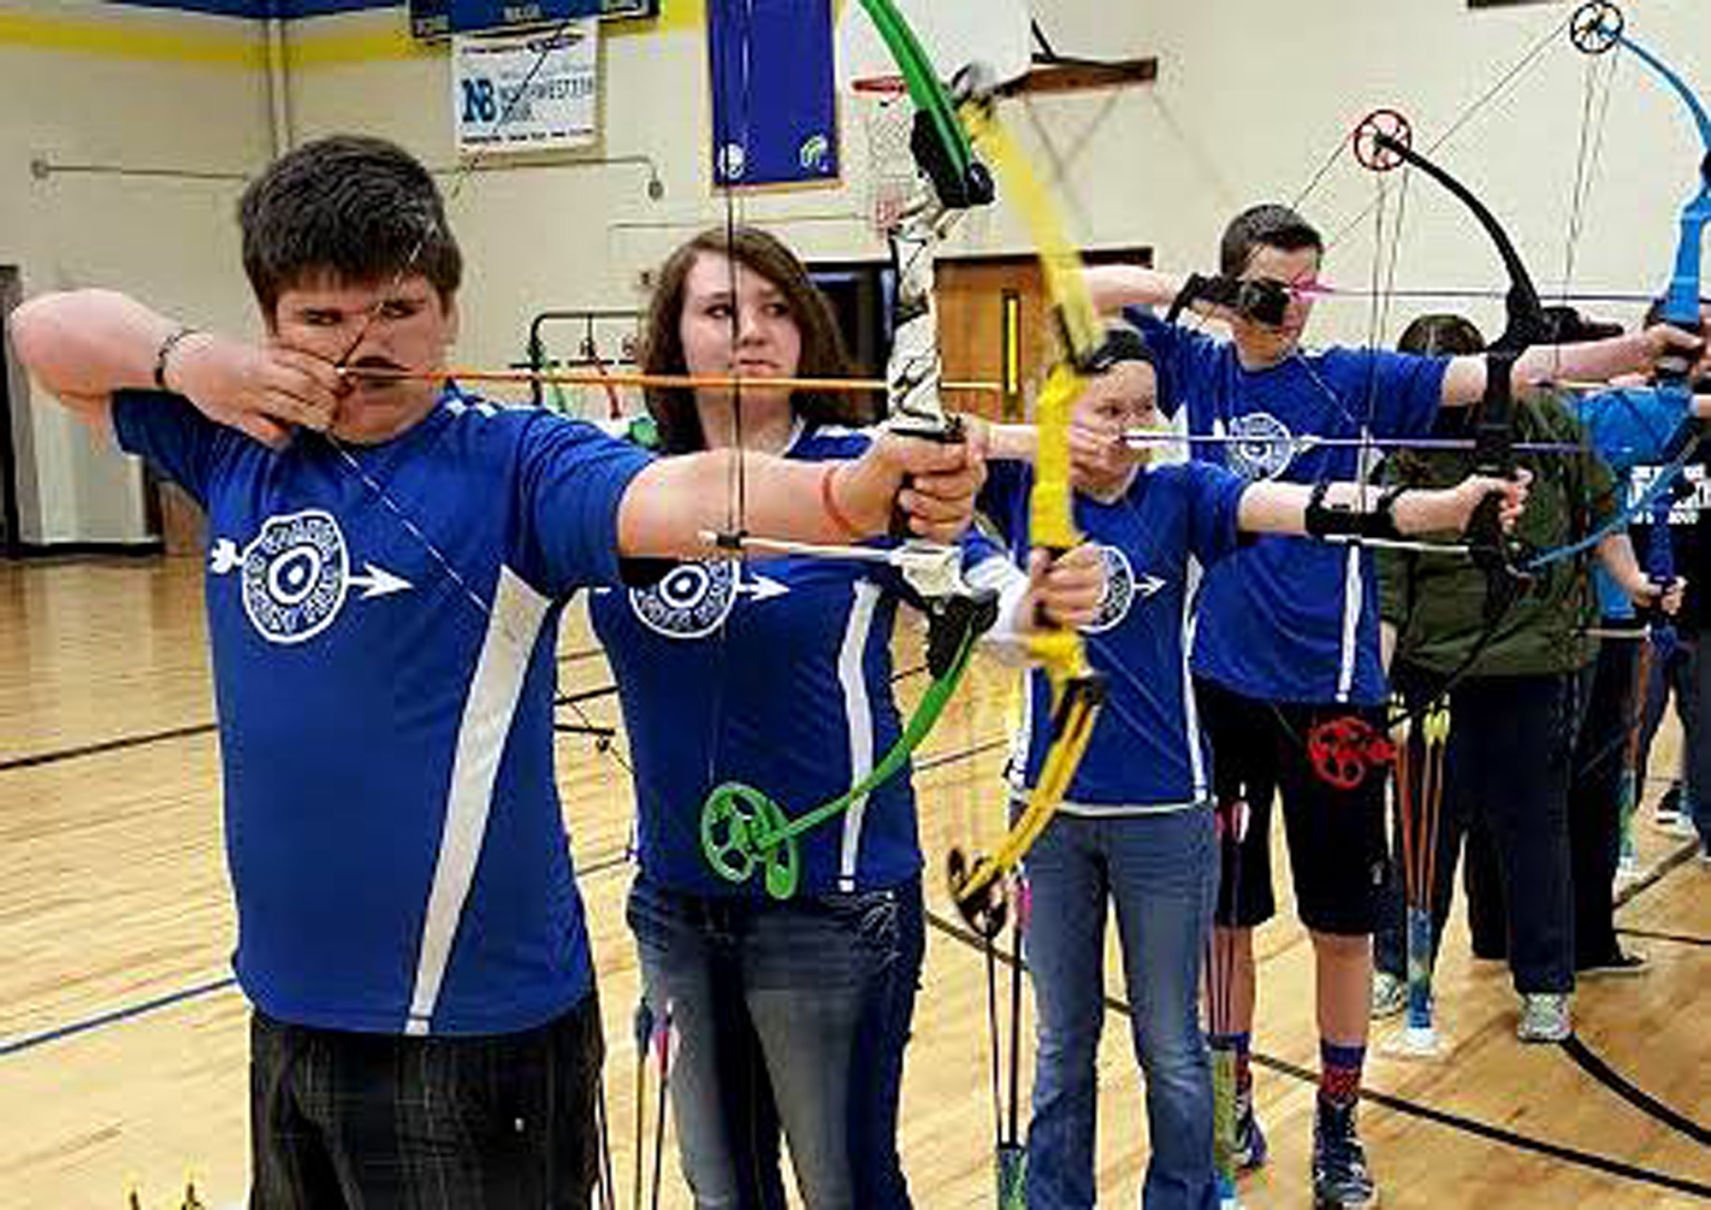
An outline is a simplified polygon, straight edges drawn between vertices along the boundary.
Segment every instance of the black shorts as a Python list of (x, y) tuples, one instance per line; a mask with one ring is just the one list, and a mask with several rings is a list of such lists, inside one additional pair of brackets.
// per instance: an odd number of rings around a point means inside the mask
[(1269, 920), (1276, 912), (1269, 837), (1273, 798), (1280, 793), (1298, 916), (1309, 929), (1329, 934), (1355, 936), (1372, 934), (1378, 923), (1387, 862), (1383, 812), (1388, 768), (1372, 768), (1354, 789), (1339, 789), (1316, 775), (1307, 752), (1307, 733), (1322, 720), (1353, 714), (1383, 731), (1385, 711), (1380, 707), (1280, 704), (1250, 699), (1202, 679), (1195, 683), (1200, 712), (1212, 748), (1214, 791), (1220, 807), (1244, 798), (1248, 805), (1248, 827), (1241, 843), (1224, 842), (1216, 923), (1249, 928)]
[(405, 1210), (587, 1210), (598, 1166), (597, 1102), (603, 1047), (597, 997), (591, 993), (563, 1016), (527, 1032), (481, 1037), (413, 1037), (348, 1033), (289, 1025), (255, 1012), (251, 1032), (252, 1210)]

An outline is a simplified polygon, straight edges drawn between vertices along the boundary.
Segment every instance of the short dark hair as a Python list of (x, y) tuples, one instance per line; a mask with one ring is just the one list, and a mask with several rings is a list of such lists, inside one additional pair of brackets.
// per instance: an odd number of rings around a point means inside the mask
[(1246, 269), (1255, 250), (1260, 247), (1272, 247), (1287, 252), (1310, 248), (1322, 254), (1324, 250), (1323, 240), (1317, 230), (1290, 207), (1275, 203), (1265, 203), (1250, 207), (1231, 220), (1223, 235), (1220, 246), (1220, 272), (1227, 277), (1239, 276)]
[(1486, 347), (1485, 339), (1479, 330), (1470, 320), (1456, 314), (1427, 314), (1414, 319), (1405, 329), (1398, 341), (1398, 350), (1407, 353), (1434, 355), (1469, 355), (1481, 353)]
[(449, 301), (461, 282), (462, 258), (446, 220), (442, 199), (430, 173), (410, 154), (388, 140), (358, 135), (335, 135), (314, 140), (281, 156), (247, 187), (238, 205), (244, 267), (256, 298), (270, 323), (281, 292), (322, 275), (344, 282), (369, 284), (418, 272), (435, 287), (443, 303)]
[(1094, 373), (1105, 373), (1126, 362), (1136, 362), (1157, 368), (1156, 354), (1140, 330), (1125, 322), (1117, 321), (1107, 325), (1101, 344), (1095, 352), (1093, 359)]
[[(814, 283), (799, 258), (780, 239), (757, 227), (709, 228), (677, 248), (662, 265), (644, 324), (642, 370), (651, 375), (682, 375), (688, 371), (680, 327), (688, 275), (704, 252), (727, 257), (765, 279), (781, 293), (801, 336), (798, 376), (836, 378), (850, 375), (850, 363), (832, 305)], [(644, 392), (648, 410), (659, 427), (662, 449), (671, 454), (706, 448), (693, 390), (686, 387), (651, 387)], [(813, 424), (862, 424), (870, 419), (856, 396), (844, 392), (796, 391), (792, 398), (792, 412)]]

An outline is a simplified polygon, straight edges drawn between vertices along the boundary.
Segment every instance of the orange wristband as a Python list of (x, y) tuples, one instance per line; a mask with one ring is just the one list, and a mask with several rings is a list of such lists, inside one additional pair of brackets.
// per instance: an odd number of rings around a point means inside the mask
[(864, 539), (867, 535), (850, 521), (848, 517), (838, 506), (834, 498), (833, 481), (841, 463), (833, 462), (827, 466), (820, 480), (819, 496), (823, 511), (841, 533), (852, 542), (858, 542)]

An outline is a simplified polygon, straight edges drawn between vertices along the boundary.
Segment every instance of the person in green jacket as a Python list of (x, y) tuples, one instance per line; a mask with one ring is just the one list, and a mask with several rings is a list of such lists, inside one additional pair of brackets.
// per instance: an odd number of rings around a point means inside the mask
[[(1381, 552), (1381, 617), (1395, 638), (1391, 680), (1407, 718), (1419, 720), (1433, 704), (1447, 704), (1450, 719), (1431, 879), (1434, 955), (1447, 917), (1463, 835), (1484, 832), (1496, 857), (1495, 918), (1508, 920), (1507, 953), (1521, 1008), (1516, 1034), (1525, 1042), (1558, 1041), (1570, 1034), (1575, 965), (1568, 804), (1570, 763), (1579, 717), (1579, 676), (1597, 655), (1597, 602), (1589, 583), (1589, 565), (1595, 556), (1635, 601), (1653, 605), (1660, 594), (1639, 567), (1624, 527), (1583, 555), (1536, 568), (1520, 593), (1490, 603), (1486, 574), (1465, 557), (1430, 551)], [(1521, 452), (1517, 462), (1533, 474), (1528, 510), (1517, 525), (1516, 538), (1533, 551), (1550, 550), (1593, 533), (1622, 507), (1615, 481), (1569, 410), (1549, 392), (1513, 401), (1513, 441), (1579, 447), (1578, 451)], [(1387, 460), (1386, 475), (1394, 483), (1419, 486), (1453, 483), (1466, 476), (1474, 455), (1462, 450), (1404, 450)], [(1400, 910), (1392, 911), (1377, 936), (1374, 1016), (1392, 1015), (1404, 1004), (1404, 934)], [(1412, 323), (1400, 342), (1404, 351), (1477, 352), (1485, 345), (1474, 325), (1456, 316), (1426, 316)], [(1476, 418), (1446, 415), (1441, 436), (1468, 436)]]

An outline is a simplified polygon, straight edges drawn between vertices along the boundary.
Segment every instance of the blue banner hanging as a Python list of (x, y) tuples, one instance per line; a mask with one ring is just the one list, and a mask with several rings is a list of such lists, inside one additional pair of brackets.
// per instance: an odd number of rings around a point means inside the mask
[(797, 184), (837, 180), (839, 167), (832, 0), (708, 0), (708, 36), (712, 93), (713, 180), (719, 187)]
[(412, 35), (422, 39), (440, 38), (452, 33), (491, 32), (532, 26), (580, 17), (598, 16), (610, 20), (643, 19), (658, 17), (661, 0), (408, 0)]

